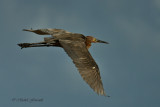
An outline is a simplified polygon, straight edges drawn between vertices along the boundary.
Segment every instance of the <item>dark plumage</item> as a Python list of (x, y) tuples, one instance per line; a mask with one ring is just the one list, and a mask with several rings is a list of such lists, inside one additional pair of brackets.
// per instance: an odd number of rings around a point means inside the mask
[(68, 32), (62, 29), (41, 29), (35, 30), (29, 29), (31, 30), (24, 29), (24, 31), (34, 32), (35, 33), (41, 35), (51, 35), (51, 37), (46, 37), (43, 42), (35, 43), (24, 43), (18, 44), (21, 48), (36, 47), (49, 47), (51, 46), (62, 47), (68, 55), (69, 56), (70, 56), (82, 77), (94, 91), (98, 94), (106, 96), (103, 86), (98, 66), (92, 57), (88, 50), (91, 45), (91, 43), (104, 43), (108, 44), (108, 42), (102, 41), (95, 38), (91, 36), (85, 36), (81, 34)]

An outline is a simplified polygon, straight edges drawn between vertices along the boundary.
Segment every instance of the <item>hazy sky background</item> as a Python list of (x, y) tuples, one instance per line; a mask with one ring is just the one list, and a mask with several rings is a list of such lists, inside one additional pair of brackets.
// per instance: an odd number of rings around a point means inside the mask
[[(160, 107), (160, 46), (160, 0), (0, 0), (0, 30), (1, 34), (0, 43), (0, 105), (2, 107), (82, 107)], [(99, 66), (102, 79), (105, 91), (112, 97), (106, 98), (98, 95), (84, 82), (76, 68), (72, 63), (71, 59), (65, 53), (63, 49), (59, 48), (35, 48), (21, 49), (17, 45), (17, 43), (30, 42), (37, 42), (42, 41), (44, 36), (40, 36), (29, 32), (23, 32), (24, 27), (26, 29), (34, 28), (32, 29), (45, 28), (59, 28), (67, 30), (71, 32), (81, 33), (85, 35), (92, 35), (97, 38), (109, 42), (109, 45), (101, 44), (93, 44), (90, 51)], [(12, 101), (13, 98), (43, 98), (44, 102), (20, 102)]]

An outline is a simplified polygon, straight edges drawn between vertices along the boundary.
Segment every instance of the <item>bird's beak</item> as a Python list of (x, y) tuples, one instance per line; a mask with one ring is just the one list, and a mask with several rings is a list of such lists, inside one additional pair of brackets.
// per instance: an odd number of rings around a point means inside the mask
[(96, 39), (96, 43), (103, 43), (108, 44), (110, 43), (100, 40)]

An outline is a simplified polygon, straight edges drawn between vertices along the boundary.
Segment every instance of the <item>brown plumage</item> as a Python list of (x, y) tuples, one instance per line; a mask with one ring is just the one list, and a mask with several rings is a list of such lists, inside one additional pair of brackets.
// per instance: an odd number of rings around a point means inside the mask
[(35, 30), (29, 29), (31, 30), (24, 29), (24, 31), (34, 32), (34, 33), (42, 35), (51, 35), (51, 37), (46, 37), (43, 42), (35, 43), (24, 43), (18, 44), (21, 48), (36, 47), (47, 47), (51, 46), (62, 47), (68, 55), (69, 56), (70, 56), (82, 77), (94, 91), (98, 94), (106, 96), (103, 86), (98, 66), (91, 55), (88, 50), (90, 47), (92, 42), (93, 43), (104, 43), (108, 44), (108, 42), (102, 41), (95, 38), (91, 36), (85, 36), (81, 34), (68, 32), (62, 29), (41, 29)]

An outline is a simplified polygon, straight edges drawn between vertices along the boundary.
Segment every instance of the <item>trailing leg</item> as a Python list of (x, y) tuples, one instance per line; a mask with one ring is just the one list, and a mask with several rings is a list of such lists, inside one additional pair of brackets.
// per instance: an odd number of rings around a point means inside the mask
[(37, 43), (24, 43), (16, 44), (21, 47), (21, 49), (25, 48), (34, 47), (49, 47), (53, 46), (60, 47), (57, 43), (48, 43), (44, 42), (41, 42)]

